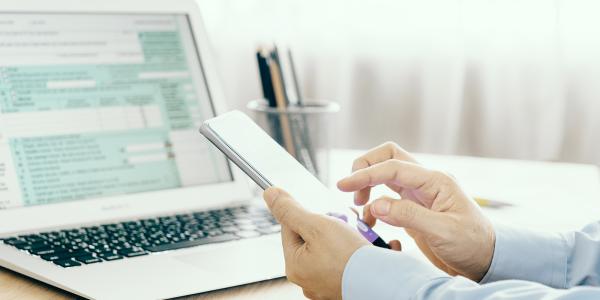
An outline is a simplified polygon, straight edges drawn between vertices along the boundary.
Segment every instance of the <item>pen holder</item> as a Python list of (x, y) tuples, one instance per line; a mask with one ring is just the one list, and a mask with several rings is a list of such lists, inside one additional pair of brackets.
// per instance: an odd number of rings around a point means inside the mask
[(336, 112), (340, 111), (340, 107), (337, 103), (326, 101), (307, 102), (304, 106), (291, 105), (285, 108), (270, 107), (265, 99), (258, 99), (248, 103), (247, 107), (251, 112), (256, 122), (276, 141), (322, 182), (327, 186), (329, 182), (329, 155), (331, 147), (332, 134), (335, 132), (333, 120)]

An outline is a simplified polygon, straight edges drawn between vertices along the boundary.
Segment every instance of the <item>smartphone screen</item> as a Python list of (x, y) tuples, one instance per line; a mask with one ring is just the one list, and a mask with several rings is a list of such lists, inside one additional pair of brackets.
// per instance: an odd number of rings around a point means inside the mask
[(204, 135), (263, 189), (269, 186), (275, 186), (284, 189), (306, 208), (314, 212), (325, 213), (339, 211), (346, 213), (349, 211), (346, 201), (341, 200), (339, 195), (331, 191), (246, 115), (238, 111), (232, 111), (206, 121), (199, 131)]

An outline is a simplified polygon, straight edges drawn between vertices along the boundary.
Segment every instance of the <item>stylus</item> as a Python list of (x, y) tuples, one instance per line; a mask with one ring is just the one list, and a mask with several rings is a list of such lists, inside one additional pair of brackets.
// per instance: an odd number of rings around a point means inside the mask
[[(390, 249), (390, 246), (373, 230), (363, 221), (357, 216), (357, 229), (362, 236), (375, 246), (383, 248)], [(326, 215), (335, 217), (347, 223), (348, 223), (348, 219), (345, 214), (337, 213), (333, 213), (331, 212)], [(351, 209), (356, 213), (357, 213), (352, 207)]]

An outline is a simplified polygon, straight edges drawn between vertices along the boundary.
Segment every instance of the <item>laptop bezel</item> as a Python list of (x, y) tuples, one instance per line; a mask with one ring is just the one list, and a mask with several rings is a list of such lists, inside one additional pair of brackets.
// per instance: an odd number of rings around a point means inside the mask
[[(233, 181), (222, 183), (117, 196), (44, 205), (15, 208), (0, 210), (0, 236), (23, 232), (37, 231), (47, 228), (61, 227), (123, 219), (181, 211), (206, 209), (212, 207), (225, 206), (250, 200), (253, 195), (247, 177), (234, 165), (228, 161), (232, 173)], [(218, 80), (201, 14), (196, 2), (192, 0), (155, 1), (133, 0), (124, 1), (116, 0), (90, 1), (68, 0), (55, 0), (51, 1), (35, 0), (5, 0), (0, 3), (0, 11), (8, 13), (128, 13), (137, 14), (146, 13), (169, 14), (175, 13), (187, 15), (190, 22), (209, 92), (217, 115), (226, 111), (225, 99)], [(204, 138), (199, 134), (199, 138)]]

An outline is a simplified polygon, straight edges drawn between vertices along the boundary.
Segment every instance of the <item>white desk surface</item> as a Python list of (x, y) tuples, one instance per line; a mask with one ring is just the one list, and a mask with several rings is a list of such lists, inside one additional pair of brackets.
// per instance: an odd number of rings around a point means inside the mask
[[(576, 229), (587, 223), (600, 218), (600, 179), (597, 167), (588, 165), (536, 162), (419, 154), (416, 158), (425, 166), (446, 171), (454, 175), (466, 190), (473, 195), (514, 203), (514, 207), (495, 209), (484, 208), (484, 212), (495, 222), (503, 222), (548, 231)], [(300, 299), (304, 298), (300, 289), (282, 280), (273, 280), (189, 297), (188, 299)], [(0, 268), (0, 299), (70, 299), (70, 295), (25, 277)], [(349, 174), (353, 160), (365, 151), (352, 150), (334, 150), (331, 156), (332, 171), (330, 177), (333, 182)], [(414, 244), (400, 229), (378, 224), (376, 229), (385, 239), (400, 238), (406, 251), (413, 253), (418, 253)], [(352, 195), (342, 195), (351, 204)], [(384, 189), (378, 189), (375, 194), (382, 194)]]

